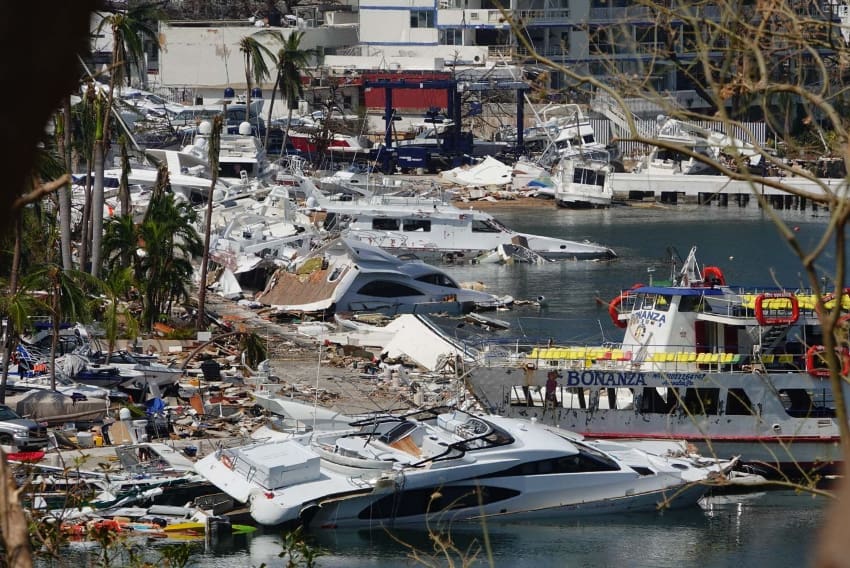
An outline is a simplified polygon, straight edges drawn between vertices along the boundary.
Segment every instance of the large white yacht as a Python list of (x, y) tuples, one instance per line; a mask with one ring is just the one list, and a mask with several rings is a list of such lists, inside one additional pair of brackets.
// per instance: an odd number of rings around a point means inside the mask
[(263, 442), (215, 452), (196, 463), (197, 472), (239, 502), (248, 503), (253, 520), (266, 527), (293, 521), (324, 528), (401, 525), (472, 520), (488, 517), (506, 521), (570, 517), (595, 514), (656, 510), (666, 505), (677, 507), (694, 505), (708, 489), (707, 481), (725, 472), (732, 464), (719, 462), (701, 465), (690, 459), (665, 458), (613, 443), (599, 445), (568, 432), (528, 421), (499, 417), (478, 417), (453, 408), (441, 407), (401, 416), (379, 415), (354, 422), (347, 429), (298, 435), (286, 440)]
[(405, 197), (373, 193), (366, 197), (345, 201), (334, 201), (322, 195), (309, 178), (302, 177), (300, 186), (312, 208), (327, 212), (326, 227), (344, 229), (350, 237), (378, 246), (394, 254), (413, 253), (421, 257), (434, 257), (446, 260), (473, 259), (481, 254), (490, 252), (502, 245), (520, 245), (549, 260), (611, 260), (617, 256), (613, 250), (603, 245), (587, 241), (576, 241), (516, 232), (505, 226), (488, 213), (471, 209), (461, 209), (436, 197)]

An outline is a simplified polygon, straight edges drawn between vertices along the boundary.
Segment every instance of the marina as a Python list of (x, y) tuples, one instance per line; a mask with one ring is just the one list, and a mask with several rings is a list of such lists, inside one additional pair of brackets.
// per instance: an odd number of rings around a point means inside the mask
[[(850, 42), (848, 6), (775, 12), (756, 38), (749, 23), (762, 7), (677, 10), (674, 5), (575, 4), (568, 10), (520, 2), (503, 11), (482, 2), (397, 6), (378, 0), (332, 4), (113, 1), (92, 7), (82, 0), (78, 12), (59, 7), (44, 16), (68, 23), (43, 37), (51, 59), (34, 50), (41, 96), (27, 97), (9, 124), (27, 148), (9, 152), (11, 199), (0, 212), (5, 224), (0, 311), (0, 464), (4, 555), (9, 565), (374, 566), (631, 566), (830, 565), (845, 561), (842, 519), (850, 368), (850, 288), (845, 287), (846, 126), (835, 65)], [(709, 64), (708, 80), (689, 66), (692, 60)], [(839, 41), (813, 46), (825, 34)]]

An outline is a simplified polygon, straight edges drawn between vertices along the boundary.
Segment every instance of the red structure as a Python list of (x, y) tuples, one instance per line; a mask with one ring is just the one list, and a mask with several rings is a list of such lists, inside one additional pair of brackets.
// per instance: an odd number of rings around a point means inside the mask
[[(408, 89), (400, 88), (393, 91), (393, 107), (400, 112), (411, 111), (419, 111), (433, 107), (447, 109), (448, 99), (446, 89)], [(445, 72), (421, 72), (408, 71), (404, 72), (375, 72), (363, 73), (361, 78), (364, 82), (373, 81), (405, 81), (409, 83), (420, 81), (435, 81), (451, 79), (451, 73)], [(385, 106), (385, 90), (381, 88), (366, 88), (364, 94), (364, 103), (368, 110), (383, 110)]]

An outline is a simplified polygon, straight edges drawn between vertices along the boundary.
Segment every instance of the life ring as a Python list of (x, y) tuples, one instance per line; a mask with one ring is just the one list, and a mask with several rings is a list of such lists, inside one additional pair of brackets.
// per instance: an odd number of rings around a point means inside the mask
[[(795, 323), (799, 317), (799, 301), (795, 294), (784, 292), (758, 294), (755, 300), (755, 315), (756, 319), (760, 325), (789, 325)], [(765, 300), (769, 301), (787, 299), (790, 303), (790, 313), (786, 315), (766, 315), (764, 312), (764, 304)]]
[(625, 298), (631, 295), (631, 290), (643, 287), (643, 283), (636, 283), (628, 290), (623, 292), (609, 302), (608, 307), (609, 315), (614, 325), (622, 329), (626, 329), (628, 322), (619, 319), (619, 306)]
[(226, 454), (222, 453), (220, 457), (220, 461), (221, 461), (223, 465), (229, 469), (233, 470), (233, 462), (230, 456)]
[(717, 284), (722, 286), (726, 285), (725, 277), (722, 271), (719, 267), (715, 266), (705, 266), (703, 270), (703, 278), (705, 282), (711, 285)]
[[(815, 357), (826, 350), (823, 345), (813, 345), (807, 350), (805, 359), (806, 365), (806, 371), (812, 376), (822, 378), (829, 377), (830, 371), (828, 367), (817, 366), (815, 363)], [(840, 354), (842, 361), (841, 375), (846, 377), (850, 372), (850, 352), (846, 349), (836, 350)]]
[[(821, 305), (825, 308), (827, 303), (832, 301), (836, 299), (836, 293), (830, 292), (825, 294), (821, 298), (821, 302), (817, 302), (815, 305), (816, 311), (821, 316)], [(850, 288), (844, 288), (841, 295), (842, 297), (841, 303), (843, 304), (843, 297), (846, 296), (850, 297)]]

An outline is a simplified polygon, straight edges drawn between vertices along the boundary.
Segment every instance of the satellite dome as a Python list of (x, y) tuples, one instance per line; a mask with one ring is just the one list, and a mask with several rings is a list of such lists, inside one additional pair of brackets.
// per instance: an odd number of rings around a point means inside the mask
[(245, 136), (250, 136), (252, 133), (252, 128), (249, 122), (245, 121), (240, 123), (238, 130), (239, 134)]
[(202, 121), (198, 127), (198, 132), (203, 135), (207, 135), (211, 134), (212, 130), (212, 125), (210, 121)]

